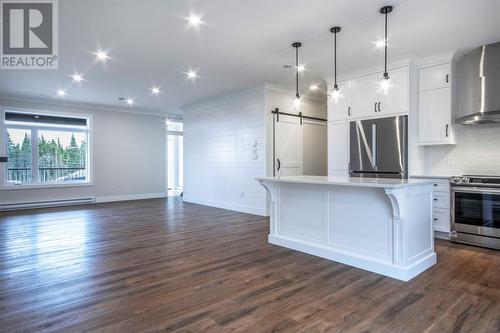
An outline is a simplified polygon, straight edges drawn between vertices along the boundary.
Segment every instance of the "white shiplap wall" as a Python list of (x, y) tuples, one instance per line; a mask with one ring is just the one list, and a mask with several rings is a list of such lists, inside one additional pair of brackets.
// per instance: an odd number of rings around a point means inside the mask
[[(184, 109), (184, 201), (250, 213), (261, 215), (267, 215), (265, 191), (254, 178), (266, 175), (265, 114), (265, 90), (262, 86), (200, 103)], [(258, 158), (254, 160), (254, 149)]]

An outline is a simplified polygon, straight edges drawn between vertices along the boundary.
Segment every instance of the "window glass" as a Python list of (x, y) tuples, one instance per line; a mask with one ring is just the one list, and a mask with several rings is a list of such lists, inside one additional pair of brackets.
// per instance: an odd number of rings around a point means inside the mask
[(38, 130), (38, 178), (40, 183), (48, 182), (55, 183), (63, 182), (86, 181), (88, 177), (87, 168), (87, 152), (88, 152), (86, 132), (78, 132), (51, 130)]
[(178, 121), (167, 120), (167, 131), (175, 131), (182, 132), (183, 130), (183, 123)]
[(32, 130), (26, 129), (9, 128), (7, 131), (8, 152), (7, 173), (7, 183), (17, 183), (32, 182), (32, 154), (31, 131)]
[(8, 160), (5, 174), (5, 185), (40, 185), (68, 183), (86, 183), (90, 181), (90, 167), (89, 159), (90, 153), (88, 144), (89, 140), (89, 119), (84, 117), (72, 117), (64, 115), (10, 111), (5, 111), (5, 126), (8, 140), (7, 145)]

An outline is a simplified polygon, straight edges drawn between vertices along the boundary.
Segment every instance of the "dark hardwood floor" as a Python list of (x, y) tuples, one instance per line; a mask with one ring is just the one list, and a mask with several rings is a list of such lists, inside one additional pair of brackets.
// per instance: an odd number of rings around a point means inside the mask
[(110, 332), (324, 332), (500, 332), (500, 252), (437, 241), (438, 264), (410, 282), (405, 283), (344, 265), (267, 244), (268, 220), (261, 217), (191, 204), (183, 203), (178, 199), (139, 201), (76, 207), (4, 213), (0, 215), (0, 332), (70, 332), (87, 331)]

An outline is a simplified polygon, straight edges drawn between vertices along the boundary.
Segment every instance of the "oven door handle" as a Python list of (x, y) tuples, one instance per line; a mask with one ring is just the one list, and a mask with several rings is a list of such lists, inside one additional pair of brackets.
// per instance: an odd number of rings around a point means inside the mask
[(500, 189), (491, 188), (473, 187), (456, 187), (452, 186), (451, 188), (451, 192), (456, 192), (475, 193), (495, 194), (500, 194)]

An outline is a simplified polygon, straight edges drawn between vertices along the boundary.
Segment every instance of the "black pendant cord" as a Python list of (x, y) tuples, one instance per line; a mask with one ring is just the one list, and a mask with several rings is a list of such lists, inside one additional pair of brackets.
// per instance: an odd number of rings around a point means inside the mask
[(389, 79), (389, 75), (387, 71), (387, 62), (388, 56), (387, 58), (388, 48), (388, 32), (387, 34), (388, 28), (388, 14), (392, 12), (393, 8), (392, 6), (385, 6), (380, 9), (380, 13), (381, 13), (385, 15), (385, 19), (384, 40), (384, 71), (383, 78), (387, 80)]
[(388, 41), (387, 36), (387, 30), (388, 22), (387, 11), (385, 14), (385, 39), (384, 48), (385, 46), (384, 55), (384, 78), (386, 78), (388, 77), (387, 68), (387, 45)]
[(299, 57), (298, 50), (300, 46), (301, 48), (302, 43), (298, 42), (296, 42), (291, 45), (295, 48), (296, 52), (295, 56), (296, 64), (295, 68), (296, 70), (296, 95), (295, 95), (297, 99), (300, 99), (299, 88)]
[(334, 34), (334, 90), (338, 90), (337, 77), (337, 33), (341, 31), (341, 28), (339, 27), (332, 27), (330, 30), (330, 32)]
[(334, 88), (336, 89), (338, 88), (337, 81), (337, 34), (335, 31), (334, 36)]
[(298, 57), (298, 46), (296, 49), (296, 98), (298, 99), (300, 98), (299, 91), (299, 80)]

